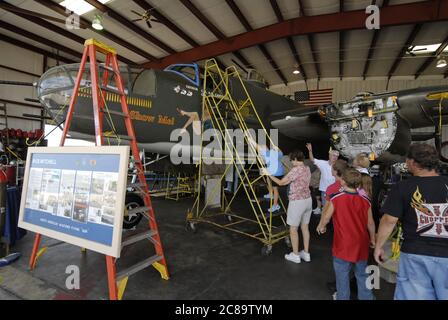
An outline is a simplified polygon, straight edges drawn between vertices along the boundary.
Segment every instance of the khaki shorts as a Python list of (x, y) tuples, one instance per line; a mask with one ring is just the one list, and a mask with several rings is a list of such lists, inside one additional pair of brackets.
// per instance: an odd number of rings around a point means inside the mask
[(287, 214), (287, 224), (291, 226), (297, 227), (302, 224), (309, 224), (312, 211), (312, 197), (306, 199), (300, 200), (290, 200), (288, 205)]

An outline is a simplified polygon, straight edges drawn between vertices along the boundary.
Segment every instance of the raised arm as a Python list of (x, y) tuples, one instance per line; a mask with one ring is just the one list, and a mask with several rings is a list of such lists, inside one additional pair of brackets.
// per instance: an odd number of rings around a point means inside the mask
[(307, 143), (306, 146), (309, 152), (309, 158), (313, 163), (314, 161), (314, 157), (312, 148), (312, 144), (311, 143)]
[(248, 134), (247, 137), (248, 142), (255, 148), (257, 152), (261, 152), (261, 148), (251, 136), (252, 135)]

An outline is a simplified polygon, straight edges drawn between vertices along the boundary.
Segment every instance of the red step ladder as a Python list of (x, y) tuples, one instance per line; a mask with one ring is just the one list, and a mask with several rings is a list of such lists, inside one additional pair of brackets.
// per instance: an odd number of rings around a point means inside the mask
[[(143, 240), (150, 240), (154, 245), (156, 251), (155, 255), (136, 264), (116, 274), (116, 258), (106, 255), (106, 261), (108, 277), (109, 297), (113, 301), (122, 298), (129, 276), (147, 267), (152, 266), (160, 273), (163, 279), (168, 280), (169, 276), (166, 262), (149, 192), (139, 151), (132, 121), (129, 114), (129, 110), (117, 60), (116, 50), (94, 39), (85, 40), (85, 46), (69, 107), (61, 139), (60, 146), (64, 146), (65, 140), (69, 130), (86, 62), (89, 58), (90, 66), (91, 84), (93, 104), (93, 110), (95, 129), (95, 146), (102, 146), (104, 142), (103, 123), (104, 107), (103, 90), (119, 95), (122, 108), (122, 112), (106, 110), (110, 114), (118, 115), (124, 118), (130, 145), (139, 182), (131, 185), (142, 194), (145, 206), (133, 209), (134, 213), (142, 213), (149, 219), (149, 230), (122, 240), (122, 248)], [(39, 256), (45, 252), (46, 248), (39, 250), (42, 235), (36, 234), (31, 257), (29, 263), (30, 269), (34, 269)], [(96, 60), (97, 51), (107, 56), (104, 64), (98, 64)], [(116, 88), (108, 85), (109, 73), (114, 75)], [(97, 67), (103, 68), (103, 74), (101, 84), (99, 84)]]

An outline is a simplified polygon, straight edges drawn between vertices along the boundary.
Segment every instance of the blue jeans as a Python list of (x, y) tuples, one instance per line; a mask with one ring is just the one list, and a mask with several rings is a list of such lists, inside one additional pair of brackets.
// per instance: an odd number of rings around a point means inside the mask
[(366, 282), (368, 275), (366, 272), (367, 261), (361, 261), (357, 263), (354, 263), (340, 259), (336, 257), (333, 257), (333, 264), (336, 277), (336, 284), (337, 292), (336, 296), (337, 300), (350, 300), (350, 272), (354, 264), (354, 273), (357, 281), (358, 293), (358, 300), (375, 300), (371, 290), (366, 287)]
[(401, 251), (394, 300), (448, 300), (448, 258), (444, 258), (404, 253)]

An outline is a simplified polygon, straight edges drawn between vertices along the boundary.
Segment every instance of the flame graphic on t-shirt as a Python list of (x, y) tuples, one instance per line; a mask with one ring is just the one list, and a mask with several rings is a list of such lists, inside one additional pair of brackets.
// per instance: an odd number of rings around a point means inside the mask
[[(448, 232), (445, 226), (448, 227), (448, 203), (443, 203), (427, 204), (420, 191), (418, 187), (414, 193), (413, 193), (410, 206), (415, 210), (417, 217), (417, 223), (418, 223), (416, 232), (421, 236), (433, 237), (442, 238), (448, 238)], [(429, 229), (424, 232), (420, 232), (424, 229)]]
[(426, 201), (424, 200), (423, 196), (420, 192), (419, 188), (417, 187), (416, 191), (413, 194), (411, 201), (411, 207), (415, 209), (425, 213), (425, 214), (432, 215), (432, 213), (423, 205)]

